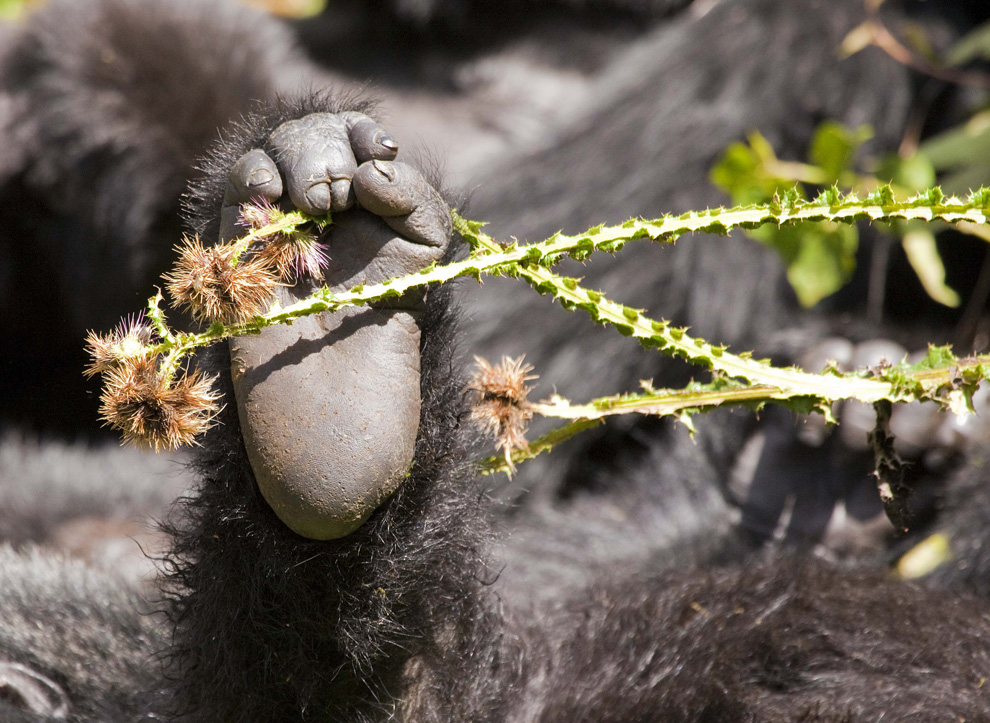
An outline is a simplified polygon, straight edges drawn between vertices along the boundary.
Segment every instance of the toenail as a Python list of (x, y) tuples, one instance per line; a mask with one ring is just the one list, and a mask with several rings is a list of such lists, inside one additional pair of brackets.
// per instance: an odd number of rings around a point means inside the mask
[(395, 180), (395, 175), (394, 166), (389, 162), (376, 160), (372, 162), (375, 169), (391, 182)]
[(379, 144), (388, 149), (392, 151), (397, 151), (399, 147), (397, 141), (388, 134), (384, 134), (377, 139)]
[(250, 187), (255, 187), (265, 185), (271, 182), (274, 177), (273, 173), (267, 169), (256, 169), (250, 173), (246, 184)]
[(352, 186), (351, 179), (345, 178), (331, 181), (330, 189), (332, 198), (330, 210), (337, 212), (345, 210), (354, 204), (354, 192)]
[(312, 185), (305, 193), (306, 199), (312, 210), (321, 211), (328, 211), (331, 207), (332, 198), (330, 186), (326, 181)]

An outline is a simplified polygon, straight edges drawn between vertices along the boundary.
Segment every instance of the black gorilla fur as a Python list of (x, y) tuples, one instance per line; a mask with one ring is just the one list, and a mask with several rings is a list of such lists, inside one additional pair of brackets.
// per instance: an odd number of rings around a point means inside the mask
[[(344, 539), (327, 542), (308, 541), (289, 531), (258, 493), (240, 434), (236, 406), (228, 403), (216, 425), (205, 437), (195, 463), (201, 477), (198, 494), (184, 500), (170, 530), (176, 543), (169, 557), (171, 614), (177, 630), (175, 660), (184, 677), (179, 701), (193, 706), (203, 720), (279, 720), (297, 718), (302, 710), (340, 720), (373, 719), (391, 707), (408, 658), (440, 655), (431, 645), (431, 633), (447, 625), (475, 620), (480, 550), (486, 527), (460, 441), (463, 383), (455, 373), (451, 354), (456, 323), (451, 311), (449, 288), (430, 291), (422, 320), (422, 410), (414, 467), (399, 489), (364, 525)], [(367, 105), (320, 95), (248, 117), (206, 161), (207, 176), (192, 192), (194, 214), (190, 225), (204, 235), (216, 236), (220, 203), (229, 168), (244, 152), (256, 147), (282, 122), (316, 112), (367, 111)], [(228, 399), (235, 394), (229, 384), (229, 352), (218, 347), (205, 364), (218, 372)], [(216, 695), (218, 689), (238, 692), (229, 697)]]
[[(137, 593), (120, 584), (117, 576), (77, 561), (67, 561), (37, 552), (19, 554), (0, 547), (0, 568), (3, 572), (0, 599), (3, 621), (0, 625), (0, 719), (6, 723), (36, 723), (49, 720), (130, 722), (144, 720), (162, 682), (149, 662), (149, 651), (161, 649), (164, 640), (162, 620), (156, 617)], [(31, 683), (13, 676), (26, 669), (38, 676)], [(25, 695), (41, 695), (42, 704), (25, 705)]]
[[(552, 470), (544, 489), (573, 499), (558, 508), (554, 529), (541, 529), (542, 516), (510, 540), (504, 568), (493, 564), (486, 496), (464, 466), (473, 441), (461, 425), (464, 401), (454, 353), (455, 320), (447, 289), (432, 290), (423, 329), (423, 407), (414, 474), (354, 535), (332, 542), (306, 542), (282, 526), (255, 490), (232, 403), (197, 453), (198, 486), (171, 517), (163, 609), (172, 625), (144, 616), (113, 580), (95, 579), (89, 588), (49, 561), (1, 559), (0, 610), (0, 656), (38, 669), (67, 691), (73, 721), (136, 720), (140, 714), (214, 720), (627, 720), (726, 721), (989, 720), (990, 621), (984, 601), (886, 580), (877, 572), (836, 569), (813, 559), (774, 557), (707, 572), (684, 564), (689, 555), (658, 530), (676, 528), (685, 513), (698, 515), (700, 536), (714, 548), (691, 553), (704, 561), (738, 557), (715, 531), (725, 511), (715, 488), (751, 420), (733, 417), (697, 446), (665, 443), (669, 433), (653, 422), (615, 427), (566, 469)], [(224, 65), (223, 44), (199, 47), (185, 74), (182, 90), (232, 89), (229, 98), (194, 92), (197, 103), (159, 106), (163, 119), (206, 104), (212, 109), (187, 127), (154, 126), (184, 149), (202, 152), (202, 130), (244, 110), (249, 95), (268, 96), (294, 68), (282, 35), (263, 32), (276, 61), (241, 53)], [(34, 50), (9, 67), (21, 68), (4, 82), (22, 128), (25, 97), (41, 131), (76, 121), (79, 127), (26, 150), (46, 159), (80, 131), (93, 130), (89, 74), (101, 67), (98, 55), (82, 53), (83, 74), (70, 77), (64, 118), (34, 92), (60, 82), (75, 48), (58, 45), (66, 30), (41, 24), (21, 40)], [(89, 213), (95, 206), (49, 195), (61, 177), (31, 175), (20, 156), (4, 196), (3, 246), (16, 259), (22, 238), (51, 238), (55, 228), (75, 229), (66, 247), (108, 237)], [(720, 314), (739, 300), (711, 306), (720, 269), (751, 258), (752, 250), (721, 247), (676, 256), (696, 272), (697, 297), (672, 310), (680, 321), (729, 330), (734, 341), (762, 339), (757, 327), (780, 314), (779, 270), (768, 255), (745, 264), (751, 279), (768, 279), (757, 322)], [(206, 160), (206, 176), (192, 196), (192, 228), (213, 237), (225, 173), (234, 159), (286, 118), (354, 102), (317, 97), (258, 112), (226, 132), (224, 145)], [(627, 145), (630, 123), (659, 112), (629, 98), (589, 125), (597, 132), (567, 137), (556, 172), (541, 155), (515, 173), (552, 199), (548, 186), (575, 182), (565, 159), (598, 157), (586, 149)], [(760, 0), (745, 7), (773, 14), (776, 23), (808, 31), (807, 11), (831, 19), (807, 57), (824, 56), (840, 38), (858, 3), (778, 5)], [(142, 222), (129, 228), (155, 252), (173, 243), (168, 222), (178, 191), (152, 192), (153, 211), (113, 192), (114, 163), (107, 164), (106, 200), (113, 210), (133, 212)], [(880, 64), (850, 72), (862, 99), (880, 85), (885, 94), (868, 108), (889, 114), (882, 138), (890, 141), (906, 106), (909, 79), (902, 69)], [(140, 5), (112, 0), (61, 21), (136, 32), (145, 16), (114, 13)], [(856, 119), (855, 106), (804, 106), (807, 96), (796, 93), (800, 121), (778, 130), (790, 149), (802, 146), (816, 119), (830, 114)], [(96, 133), (68, 157), (67, 170), (85, 175), (87, 162), (113, 159), (114, 144)], [(184, 153), (134, 165), (134, 179), (185, 176), (189, 161)], [(33, 283), (49, 274), (69, 286), (75, 268), (54, 272), (46, 261), (32, 281), (1, 289), (28, 314)], [(642, 182), (612, 210), (635, 214), (670, 191)], [(477, 203), (511, 217), (520, 186), (481, 190)], [(25, 712), (14, 688), (0, 688), (0, 717), (17, 722), (56, 719)], [(217, 16), (182, 2), (161, 5), (179, 28)], [(680, 37), (685, 52), (702, 67), (704, 26), (690, 25)], [(595, 207), (568, 205), (559, 212), (576, 224), (602, 220)], [(648, 375), (639, 361), (626, 359), (603, 384)], [(567, 557), (578, 573), (560, 585), (542, 571)], [(688, 146), (672, 151), (679, 183), (702, 182), (686, 171)], [(541, 222), (516, 217), (533, 234), (558, 222), (540, 207)], [(119, 668), (103, 671), (95, 654), (110, 642)], [(685, 109), (717, 83), (704, 79), (685, 92)], [(154, 118), (131, 118), (137, 147), (154, 146), (141, 129)], [(455, 5), (423, 2), (424, 17), (445, 17)], [(203, 361), (217, 371), (230, 367), (224, 351), (215, 349)], [(124, 98), (135, 97), (126, 73), (109, 83)], [(179, 36), (139, 35), (170, 58), (168, 39)], [(243, 20), (241, 39), (270, 26), (260, 20)], [(157, 67), (152, 52), (125, 59), (139, 68)], [(79, 641), (59, 651), (59, 628), (68, 628)], [(735, 135), (737, 119), (719, 126), (719, 144)], [(41, 627), (52, 618), (38, 596), (50, 595), (58, 625)], [(616, 542), (600, 560), (591, 550), (603, 540)], [(67, 186), (84, 190), (87, 176), (74, 175)], [(140, 272), (130, 279), (140, 294), (148, 289)], [(785, 347), (815, 336), (804, 328)], [(493, 340), (518, 321), (502, 320)], [(216, 38), (234, 36), (219, 23)], [(573, 205), (596, 192), (584, 189)], [(112, 109), (126, 120), (131, 108)], [(609, 346), (605, 360), (622, 356)], [(163, 654), (163, 672), (151, 653)]]

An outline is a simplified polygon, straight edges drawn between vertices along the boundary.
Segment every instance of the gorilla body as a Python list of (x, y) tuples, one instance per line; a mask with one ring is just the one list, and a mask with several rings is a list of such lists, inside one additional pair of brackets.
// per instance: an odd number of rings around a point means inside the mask
[[(183, 719), (226, 720), (884, 720), (990, 720), (985, 678), (990, 630), (984, 601), (884, 580), (878, 572), (838, 570), (813, 559), (782, 556), (704, 572), (687, 560), (733, 560), (735, 536), (722, 537), (728, 513), (718, 488), (753, 422), (737, 414), (714, 420), (695, 448), (653, 422), (616, 426), (554, 468), (533, 464), (529, 498), (509, 526), (515, 532), (494, 563), (485, 495), (465, 464), (474, 442), (462, 425), (464, 383), (453, 360), (456, 319), (447, 289), (431, 290), (418, 315), (421, 380), (412, 472), (363, 524), (339, 539), (319, 541), (297, 536), (279, 519), (255, 484), (258, 463), (244, 443), (239, 394), (225, 347), (207, 355), (230, 402), (196, 454), (197, 484), (170, 519), (163, 602), (149, 614), (114, 579), (87, 579), (77, 567), (8, 553), (3, 564), (0, 712), (11, 721)], [(101, 266), (72, 256), (93, 252), (129, 260), (129, 288), (144, 294), (158, 255), (176, 239), (168, 220), (178, 200), (175, 186), (216, 126), (305, 72), (289, 41), (264, 21), (246, 19), (191, 3), (162, 4), (152, 13), (139, 3), (110, 0), (84, 10), (53, 1), (22, 34), (4, 64), (4, 126), (24, 144), (5, 151), (3, 246), (16, 270), (2, 290), (19, 315), (5, 317), (4, 336), (31, 350), (32, 291), (48, 278), (72, 301), (78, 273)], [(871, 59), (834, 78), (837, 90), (804, 97), (795, 79), (745, 63), (754, 78), (770, 79), (761, 102), (735, 94), (700, 102), (718, 84), (708, 77), (656, 96), (661, 109), (633, 103), (643, 86), (626, 85), (626, 106), (618, 93), (558, 139), (557, 155), (546, 150), (477, 193), (474, 207), (510, 232), (536, 235), (556, 225), (618, 220), (664, 203), (663, 211), (700, 203), (698, 165), (685, 149), (651, 145), (678, 186), (637, 179), (597, 210), (554, 194), (552, 184), (618, 187), (638, 169), (619, 163), (581, 172), (582, 165), (667, 118), (680, 145), (705, 115), (703, 147), (713, 153), (751, 121), (786, 116), (775, 138), (785, 149), (802, 145), (818, 117), (875, 121), (880, 143), (890, 143), (906, 110), (910, 81), (901, 68)], [(711, 337), (766, 349), (767, 327), (791, 329), (771, 350), (786, 357), (825, 324), (792, 321), (775, 260), (732, 238), (714, 247), (694, 242), (629, 286), (631, 298)], [(617, 59), (653, 81), (677, 60), (712, 69), (700, 56), (714, 27), (759, 44), (759, 26), (812, 43), (806, 57), (824, 58), (849, 27), (855, 3), (783, 5), (749, 0), (735, 26), (722, 6), (649, 41), (675, 44), (665, 53)], [(190, 227), (208, 239), (224, 236), (224, 193), (239, 159), (293, 119), (352, 110), (355, 103), (316, 96), (275, 105), (226, 130), (191, 197)], [(573, 382), (577, 398), (655, 373), (674, 383), (682, 374), (604, 346), (603, 368), (569, 374), (565, 341), (550, 339), (555, 356), (536, 352), (540, 370)], [(476, 310), (472, 325), (503, 353), (538, 329), (502, 297), (497, 321)], [(148, 95), (147, 75), (185, 39), (191, 43), (179, 91)], [(615, 262), (591, 267), (591, 284), (631, 272)], [(53, 617), (75, 637), (66, 650), (54, 645)], [(711, 292), (728, 268), (737, 276), (726, 298)], [(106, 42), (70, 42), (62, 23)], [(110, 641), (114, 669), (100, 670), (93, 662)], [(215, 27), (220, 42), (196, 45), (204, 27)], [(597, 197), (594, 187), (577, 187), (573, 201)], [(669, 281), (662, 298), (637, 299)], [(157, 122), (158, 115), (188, 120), (188, 126)], [(763, 290), (744, 304), (730, 294)], [(107, 46), (112, 60), (86, 55)], [(109, 326), (94, 313), (81, 323)], [(517, 211), (522, 195), (534, 216)], [(695, 298), (677, 301), (686, 285)], [(447, 5), (423, 3), (442, 15)]]

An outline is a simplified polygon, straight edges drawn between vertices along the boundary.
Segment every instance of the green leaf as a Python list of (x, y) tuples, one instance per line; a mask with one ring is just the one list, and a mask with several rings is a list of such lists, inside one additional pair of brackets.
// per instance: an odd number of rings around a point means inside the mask
[(962, 166), (981, 165), (985, 167), (990, 156), (990, 111), (984, 111), (976, 114), (964, 124), (927, 139), (919, 148), (919, 153), (928, 158), (936, 171), (942, 171)]
[(990, 22), (978, 26), (955, 44), (947, 53), (945, 59), (945, 64), (951, 66), (962, 65), (973, 60), (990, 60)]
[(826, 121), (819, 125), (812, 140), (809, 155), (811, 162), (821, 168), (828, 178), (828, 184), (837, 181), (842, 173), (851, 168), (855, 156), (861, 144), (873, 136), (873, 131), (869, 126), (863, 125), (854, 130), (848, 129), (838, 122)]
[(887, 154), (882, 157), (876, 174), (882, 180), (910, 190), (925, 189), (934, 185), (936, 181), (936, 172), (929, 157), (921, 153), (917, 153), (905, 159), (895, 154)]
[(855, 256), (858, 245), (858, 230), (854, 224), (823, 222), (785, 225), (778, 228), (768, 225), (749, 232), (749, 235), (776, 250), (783, 260), (787, 268), (787, 277), (802, 306), (810, 308), (823, 298), (839, 290), (851, 277), (855, 269)]
[(910, 227), (901, 240), (908, 259), (928, 295), (937, 302), (952, 308), (959, 307), (960, 299), (959, 294), (945, 284), (945, 269), (938, 252), (934, 235), (925, 227)]
[(785, 242), (794, 248), (792, 259), (788, 265), (787, 276), (802, 306), (806, 308), (812, 307), (822, 299), (838, 291), (851, 277), (855, 269), (855, 256), (858, 245), (858, 229), (853, 225), (821, 223), (786, 227), (780, 231), (792, 237)]
[(735, 204), (742, 205), (763, 201), (767, 195), (756, 172), (760, 163), (754, 152), (745, 144), (737, 142), (729, 145), (719, 162), (711, 169), (710, 176), (712, 183), (726, 192)]

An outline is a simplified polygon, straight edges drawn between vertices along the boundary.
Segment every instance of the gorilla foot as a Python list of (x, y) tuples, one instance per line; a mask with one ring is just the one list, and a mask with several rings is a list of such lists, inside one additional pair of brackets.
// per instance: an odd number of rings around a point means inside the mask
[[(424, 297), (411, 294), (389, 304), (314, 315), (230, 341), (232, 378), (243, 438), (260, 491), (280, 519), (297, 534), (316, 540), (336, 539), (352, 533), (394, 491), (411, 467), (420, 420), (420, 317)], [(275, 127), (261, 148), (251, 149), (230, 168), (221, 218), (221, 238), (236, 236), (240, 204), (258, 200), (317, 214), (333, 211), (333, 221), (320, 239), (327, 249), (326, 283), (334, 292), (416, 271), (443, 257), (451, 234), (450, 211), (438, 192), (411, 166), (394, 161), (398, 147), (383, 127), (359, 112), (314, 113)], [(312, 294), (316, 282), (305, 278), (276, 292), (284, 306)]]

